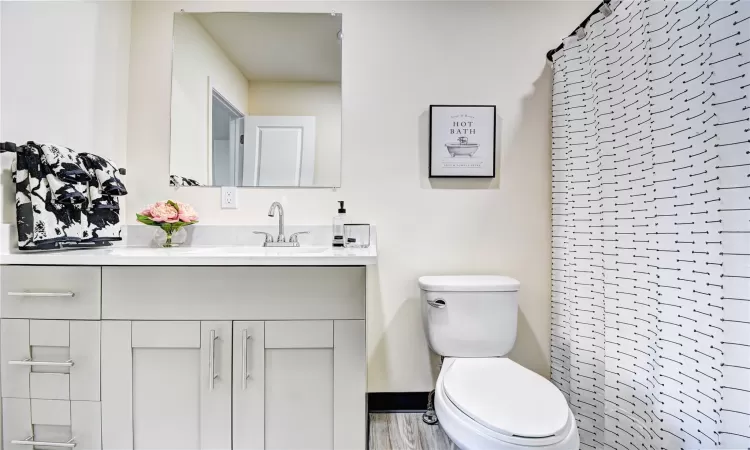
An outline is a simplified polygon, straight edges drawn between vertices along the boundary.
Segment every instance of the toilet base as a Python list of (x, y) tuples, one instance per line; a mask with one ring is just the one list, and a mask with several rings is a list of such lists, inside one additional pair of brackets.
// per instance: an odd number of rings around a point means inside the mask
[(502, 435), (479, 424), (459, 410), (447, 397), (442, 384), (446, 364), (439, 375), (435, 392), (434, 407), (439, 420), (439, 424), (451, 440), (462, 450), (521, 450), (525, 449), (542, 450), (578, 450), (580, 446), (579, 437), (575, 420), (571, 412), (569, 418), (569, 424), (565, 437), (561, 440), (557, 438), (524, 438)]

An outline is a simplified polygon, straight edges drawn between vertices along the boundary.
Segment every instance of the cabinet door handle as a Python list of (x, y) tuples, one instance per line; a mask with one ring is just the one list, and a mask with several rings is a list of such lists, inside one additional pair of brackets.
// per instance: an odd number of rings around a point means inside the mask
[(42, 361), (35, 361), (31, 359), (25, 359), (23, 360), (12, 360), (8, 361), (9, 365), (34, 366), (42, 366), (65, 367), (70, 367), (74, 366), (74, 360), (68, 360), (64, 362)]
[(76, 293), (72, 292), (7, 292), (7, 295), (13, 297), (74, 297)]
[(215, 381), (220, 375), (216, 373), (215, 364), (215, 341), (220, 338), (216, 334), (216, 330), (210, 330), (209, 355), (209, 392), (214, 390)]
[(247, 387), (247, 380), (251, 378), (248, 369), (248, 340), (251, 340), (253, 337), (248, 335), (248, 330), (244, 329), (242, 333), (242, 388), (244, 391)]
[(23, 440), (11, 440), (11, 444), (17, 445), (40, 446), (50, 447), (71, 448), (75, 448), (77, 444), (73, 438), (66, 442), (55, 442), (35, 441), (32, 435)]

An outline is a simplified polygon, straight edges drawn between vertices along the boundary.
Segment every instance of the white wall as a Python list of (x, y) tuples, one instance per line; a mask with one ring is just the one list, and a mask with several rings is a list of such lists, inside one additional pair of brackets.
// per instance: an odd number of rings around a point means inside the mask
[[(32, 2), (28, 1), (0, 1), (2, 16), (0, 23), (2, 66), (0, 70), (0, 89), (2, 96), (0, 103), (0, 140), (24, 143), (29, 140), (61, 144), (82, 151), (95, 153), (112, 159), (123, 168), (126, 162), (128, 65), (129, 61), (131, 5), (129, 1), (92, 2), (74, 1)], [(2, 222), (15, 224), (14, 191), (9, 170), (11, 158), (6, 154), (2, 159)]]
[[(171, 166), (171, 174), (192, 178), (203, 184), (208, 184), (209, 160), (210, 155), (208, 130), (209, 96), (209, 76), (214, 87), (237, 108), (244, 112), (247, 106), (248, 92), (248, 83), (245, 77), (199, 23), (196, 19), (188, 14), (176, 14), (174, 18), (174, 64), (171, 117), (171, 134), (173, 138), (171, 144), (175, 157)], [(147, 41), (150, 35), (146, 34), (138, 37)], [(162, 180), (168, 180), (167, 174), (162, 174)]]
[[(284, 202), (288, 224), (327, 224), (336, 211), (335, 200), (346, 200), (351, 220), (378, 223), (380, 263), (368, 272), (369, 391), (429, 391), (436, 376), (422, 332), (417, 281), (419, 275), (447, 273), (505, 273), (522, 281), (518, 340), (511, 357), (547, 377), (549, 373), (550, 197), (550, 69), (545, 66), (545, 52), (557, 44), (597, 3), (589, 1), (409, 2), (358, 2), (328, 3), (306, 2), (134, 2), (130, 73), (128, 163), (130, 171), (128, 203), (133, 210), (166, 196), (194, 204), (206, 224), (270, 224), (266, 209), (273, 200)], [(219, 188), (188, 188), (175, 191), (168, 186), (170, 135), (169, 131), (172, 13), (182, 8), (188, 11), (257, 11), (342, 12), (344, 17), (343, 72), (343, 155), (341, 190), (240, 189), (238, 210), (220, 210)], [(429, 104), (497, 104), (500, 131), (497, 179), (490, 181), (430, 180), (427, 176), (427, 141)]]
[[(0, 154), (0, 223), (5, 224), (13, 219), (6, 219), (6, 211), (13, 210), (13, 200), (11, 175), (8, 171), (12, 160), (12, 156), (8, 154)], [(0, 142), (4, 141), (4, 136), (2, 132), (2, 81), (3, 77), (2, 75), (3, 69), (2, 59), (3, 27), (2, 15), (3, 7), (0, 3)], [(12, 213), (8, 212), (9, 216)]]
[(248, 115), (316, 116), (316, 143), (314, 177), (313, 184), (317, 186), (340, 186), (341, 160), (341, 83), (289, 82), (274, 82), (250, 81), (248, 95)]
[[(0, 158), (0, 224), (3, 223), (2, 219), (6, 208), (5, 195), (4, 176), (2, 172), (4, 172), (6, 168), (6, 159), (9, 159), (4, 153)], [(0, 5), (0, 106), (2, 103), (2, 25), (2, 5)], [(2, 419), (0, 416), (0, 442), (4, 442), (2, 439)], [(0, 108), (0, 124), (2, 124), (2, 108)], [(0, 411), (2, 408), (2, 401), (0, 398)], [(2, 142), (2, 135), (0, 132), (0, 142)], [(0, 279), (0, 289), (2, 289), (2, 282)], [(2, 346), (2, 342), (0, 340), (0, 346)]]

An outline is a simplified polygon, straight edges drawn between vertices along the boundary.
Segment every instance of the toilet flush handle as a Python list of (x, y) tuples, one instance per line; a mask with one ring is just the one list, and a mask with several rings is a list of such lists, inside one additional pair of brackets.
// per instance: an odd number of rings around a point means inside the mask
[(446, 307), (446, 303), (444, 299), (442, 298), (437, 298), (433, 300), (426, 300), (429, 305), (435, 308), (444, 308)]

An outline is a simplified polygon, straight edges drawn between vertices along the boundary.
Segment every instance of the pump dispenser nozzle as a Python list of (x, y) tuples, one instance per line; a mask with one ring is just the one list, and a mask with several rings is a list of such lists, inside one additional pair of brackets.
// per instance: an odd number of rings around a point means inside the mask
[(344, 201), (338, 201), (339, 205), (338, 213), (333, 219), (333, 247), (344, 247), (344, 227), (346, 212)]

